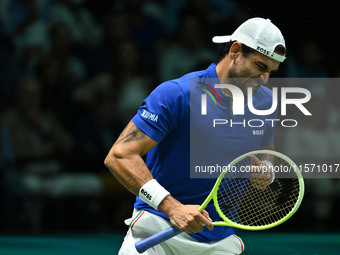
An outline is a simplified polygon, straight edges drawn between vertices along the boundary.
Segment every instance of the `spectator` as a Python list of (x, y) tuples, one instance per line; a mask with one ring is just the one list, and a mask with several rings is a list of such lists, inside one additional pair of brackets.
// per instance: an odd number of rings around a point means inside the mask
[(297, 77), (306, 78), (315, 77), (313, 78), (320, 77), (329, 77), (329, 72), (325, 68), (325, 60), (323, 52), (320, 47), (317, 41), (306, 38), (300, 44), (297, 49), (297, 54), (292, 56), (291, 60), (289, 60), (289, 64), (286, 70), (286, 77)]
[(178, 27), (178, 30), (175, 36), (175, 40), (169, 44), (168, 48), (161, 57), (159, 70), (160, 80), (166, 80), (171, 79), (174, 77), (179, 77), (189, 71), (193, 70), (197, 67), (215, 60), (217, 59), (216, 53), (206, 47), (203, 43), (205, 39), (202, 31), (204, 28), (199, 19), (194, 15), (189, 13), (185, 13), (182, 18)]
[(117, 53), (115, 67), (116, 67), (113, 72), (113, 75), (115, 90), (119, 91), (120, 95), (118, 102), (119, 109), (121, 110), (122, 118), (123, 123), (126, 123), (135, 113), (136, 106), (139, 107), (144, 99), (148, 94), (154, 85), (150, 76), (146, 73), (144, 71), (139, 49), (136, 44), (132, 41), (124, 41), (119, 44), (117, 49)]
[(15, 105), (3, 113), (2, 123), (9, 129), (9, 137), (13, 151), (14, 158), (18, 166), (18, 169), (22, 178), (24, 187), (30, 198), (34, 217), (34, 228), (38, 231), (42, 229), (43, 201), (40, 197), (55, 197), (76, 196), (78, 197), (85, 196), (86, 198), (100, 195), (103, 189), (102, 180), (98, 174), (90, 174), (82, 172), (76, 173), (72, 173), (69, 162), (73, 153), (74, 142), (70, 134), (63, 126), (55, 115), (42, 107), (41, 86), (37, 79), (33, 78), (23, 78), (18, 85), (15, 96)]
[(92, 108), (97, 95), (106, 93), (110, 91), (114, 90), (115, 95), (121, 95), (116, 97), (117, 101), (117, 106), (120, 113), (121, 120), (124, 124), (134, 113), (137, 105), (138, 108), (143, 100), (154, 84), (151, 78), (152, 76), (145, 72), (144, 69), (143, 63), (141, 63), (140, 52), (137, 44), (130, 40), (125, 40), (116, 45), (116, 52), (115, 57), (111, 61), (111, 72), (104, 72), (100, 73), (91, 79), (77, 87), (73, 93), (73, 98), (77, 104), (88, 109)]
[(0, 123), (0, 185), (1, 183), (0, 192), (0, 222), (2, 231), (9, 231), (13, 233), (22, 231), (31, 230), (33, 226), (33, 216), (31, 210), (22, 180), (17, 168), (10, 143), (9, 138), (9, 131), (6, 125)]
[(64, 65), (66, 66), (70, 82), (76, 84), (82, 81), (86, 78), (86, 71), (85, 66), (80, 59), (75, 56), (72, 51), (75, 45), (74, 43), (74, 39), (67, 24), (63, 23), (58, 23), (53, 25), (50, 29), (50, 42), (51, 46), (49, 54), (53, 56), (57, 59)]
[(147, 1), (143, 0), (137, 1), (130, 1), (128, 5), (125, 7), (127, 11), (129, 20), (131, 24), (131, 34), (130, 39), (134, 41), (137, 44), (140, 51), (139, 54), (143, 61), (144, 71), (150, 71), (155, 70), (156, 66), (158, 65), (156, 57), (157, 52), (155, 52), (155, 48), (160, 40), (163, 39), (164, 33), (165, 32), (161, 22), (158, 19), (154, 18), (154, 15), (146, 11), (143, 7), (146, 7)]
[(131, 28), (127, 13), (125, 10), (113, 11), (106, 10), (107, 12), (102, 19), (103, 35), (97, 42), (90, 45), (81, 45), (75, 50), (84, 62), (87, 68), (89, 73), (89, 77), (93, 77), (103, 72), (109, 72), (113, 67), (111, 66), (117, 50), (117, 45), (121, 42), (129, 39), (131, 34)]
[[(6, 67), (7, 71), (15, 72), (15, 77), (18, 77), (32, 74), (32, 71), (39, 57), (48, 46), (48, 42), (46, 36), (48, 27), (45, 22), (47, 17), (48, 10), (51, 0), (43, 0), (39, 1), (35, 0), (4, 0), (0, 2), (0, 40), (11, 53), (16, 63), (10, 67)], [(13, 78), (7, 77), (6, 79), (11, 81), (12, 84), (18, 82)], [(3, 74), (8, 76), (8, 72)]]
[(28, 25), (24, 27), (22, 33), (14, 39), (15, 45), (16, 56), (20, 65), (21, 70), (21, 75), (24, 76), (32, 75), (35, 67), (37, 63), (42, 56), (49, 49), (48, 28), (45, 23), (41, 22), (35, 22), (35, 23)]
[(72, 51), (74, 44), (68, 27), (62, 23), (53, 25), (50, 30), (50, 42), (51, 46), (49, 52), (42, 57), (35, 68), (36, 75), (43, 87), (43, 107), (52, 111), (58, 116), (64, 125), (67, 125), (74, 114), (77, 114), (77, 109), (74, 109), (73, 105), (71, 104), (70, 95), (75, 86), (82, 82), (86, 79), (87, 75), (86, 69), (84, 64)]
[(102, 32), (101, 27), (95, 22), (90, 11), (83, 7), (83, 0), (59, 0), (54, 2), (51, 6), (50, 10), (49, 21), (52, 26), (56, 24), (62, 23), (69, 27), (71, 36), (75, 41), (77, 43), (89, 43), (98, 40), (101, 36)]
[(48, 15), (48, 11), (51, 1), (51, 0), (38, 1), (36, 0), (2, 0), (0, 3), (0, 14), (1, 34), (3, 38), (10, 41), (20, 34), (24, 28), (37, 21), (45, 21)]
[(93, 97), (88, 101), (87, 114), (76, 119), (73, 125), (73, 135), (75, 139), (75, 154), (72, 163), (73, 165), (72, 169), (76, 170), (102, 174), (107, 172), (102, 163), (104, 157), (111, 146), (110, 141), (117, 138), (122, 127), (122, 125), (117, 104), (117, 93), (111, 89), (104, 89), (100, 91), (95, 91)]
[(0, 57), (2, 61), (0, 63), (0, 113), (6, 108), (9, 103), (10, 105), (9, 97), (12, 92), (14, 88), (14, 84), (17, 83), (20, 76), (21, 71), (20, 66), (17, 60), (14, 55), (13, 50), (9, 47), (0, 43)]
[[(71, 154), (73, 147), (73, 141), (70, 135), (62, 126), (53, 113), (45, 111), (42, 107), (41, 86), (39, 82), (34, 78), (23, 78), (18, 85), (15, 96), (15, 104), (9, 109), (4, 112), (2, 120), (9, 130), (9, 137), (15, 160), (17, 161), (20, 172), (24, 174), (33, 174), (33, 176), (41, 176), (52, 175), (62, 171), (67, 166), (66, 161)], [(29, 192), (40, 192), (40, 185), (34, 177), (25, 179), (27, 188)]]

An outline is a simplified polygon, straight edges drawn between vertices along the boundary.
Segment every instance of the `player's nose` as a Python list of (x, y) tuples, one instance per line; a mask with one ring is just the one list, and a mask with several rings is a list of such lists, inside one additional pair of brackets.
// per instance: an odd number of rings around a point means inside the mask
[(261, 74), (260, 73), (259, 77), (264, 85), (265, 84), (268, 82), (269, 76), (269, 72), (265, 72)]

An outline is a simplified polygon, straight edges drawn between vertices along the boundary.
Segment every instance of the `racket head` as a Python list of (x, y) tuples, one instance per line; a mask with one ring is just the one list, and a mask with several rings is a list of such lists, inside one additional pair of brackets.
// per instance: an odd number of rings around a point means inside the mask
[[(217, 226), (230, 226), (247, 230), (262, 230), (274, 227), (288, 220), (298, 209), (302, 201), (304, 193), (304, 180), (297, 166), (290, 158), (283, 154), (272, 150), (257, 150), (242, 155), (234, 160), (227, 166), (227, 170), (221, 173), (209, 197), (213, 200), (216, 209), (223, 221), (213, 223)], [(241, 167), (251, 163), (250, 157), (254, 155), (259, 158), (266, 157), (272, 157), (275, 171), (275, 181), (267, 187), (264, 191), (253, 187), (250, 183), (250, 178), (249, 173), (238, 173), (234, 175), (232, 173)], [(232, 187), (228, 187), (227, 182), (234, 182)]]

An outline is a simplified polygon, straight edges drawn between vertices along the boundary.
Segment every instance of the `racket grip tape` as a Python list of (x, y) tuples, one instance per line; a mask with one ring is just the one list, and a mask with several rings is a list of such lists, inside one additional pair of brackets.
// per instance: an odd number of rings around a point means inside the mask
[(145, 239), (137, 242), (135, 244), (136, 249), (139, 253), (143, 253), (144, 252), (148, 249), (169, 239), (181, 233), (181, 231), (173, 227), (171, 227), (169, 228), (164, 230)]

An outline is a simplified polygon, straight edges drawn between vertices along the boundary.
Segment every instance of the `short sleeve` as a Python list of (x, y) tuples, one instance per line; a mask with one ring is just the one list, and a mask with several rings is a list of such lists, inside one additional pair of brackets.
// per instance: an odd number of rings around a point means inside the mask
[(158, 86), (143, 102), (136, 115), (132, 119), (133, 123), (146, 134), (150, 137), (159, 142), (172, 130), (181, 124), (185, 118), (185, 114), (188, 112), (187, 105), (189, 106), (189, 104), (185, 99), (185, 94), (179, 84), (173, 81), (168, 81)]

